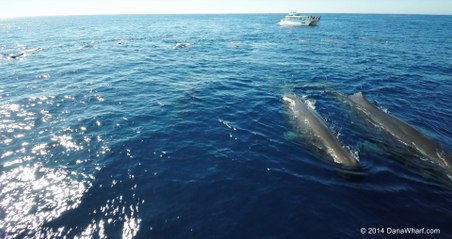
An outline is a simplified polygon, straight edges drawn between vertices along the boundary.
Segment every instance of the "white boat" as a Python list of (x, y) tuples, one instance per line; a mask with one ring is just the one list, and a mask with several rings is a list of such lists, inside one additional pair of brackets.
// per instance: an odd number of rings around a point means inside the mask
[(280, 20), (279, 25), (284, 26), (311, 26), (315, 25), (319, 22), (321, 17), (319, 16), (303, 16), (295, 11), (291, 11), (287, 16)]

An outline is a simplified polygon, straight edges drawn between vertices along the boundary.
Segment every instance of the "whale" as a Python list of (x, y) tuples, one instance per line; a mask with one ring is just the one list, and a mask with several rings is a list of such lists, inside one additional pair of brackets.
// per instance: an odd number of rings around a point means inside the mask
[(283, 101), (288, 105), (291, 121), (298, 133), (304, 136), (309, 136), (312, 144), (319, 148), (326, 157), (327, 160), (336, 164), (344, 168), (356, 169), (359, 168), (359, 162), (357, 158), (339, 142), (338, 138), (334, 136), (332, 132), (328, 127), (326, 123), (318, 113), (313, 109), (303, 100), (298, 97), (294, 94), (285, 94), (283, 97)]
[(24, 52), (20, 52), (20, 53), (9, 55), (9, 58), (14, 59), (16, 59), (24, 55), (25, 53)]
[(449, 172), (452, 172), (452, 160), (450, 154), (436, 142), (428, 138), (412, 126), (397, 118), (387, 113), (366, 99), (362, 92), (359, 92), (352, 95), (348, 95), (347, 98), (352, 107), (361, 113), (370, 123), (386, 132), (404, 145), (418, 153), (421, 157), (426, 158), (438, 165), (444, 168)]
[(177, 49), (184, 48), (192, 45), (190, 44), (192, 43), (176, 43), (176, 44), (173, 48), (173, 49)]
[(38, 52), (42, 50), (41, 48), (32, 48), (34, 49), (29, 49), (23, 50), (23, 51), (16, 54), (12, 54), (8, 56), (11, 59), (16, 59), (20, 58), (24, 56), (27, 56), (35, 52)]

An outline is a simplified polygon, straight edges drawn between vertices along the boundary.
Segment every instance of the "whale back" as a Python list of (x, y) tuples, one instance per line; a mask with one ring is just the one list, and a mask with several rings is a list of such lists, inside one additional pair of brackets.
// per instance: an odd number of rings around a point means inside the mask
[(348, 168), (355, 168), (359, 167), (358, 159), (349, 151), (343, 147), (343, 146), (339, 141), (332, 133), (320, 115), (304, 101), (293, 94), (284, 95), (283, 100), (289, 106), (294, 122), (294, 127), (297, 128), (299, 133), (304, 134), (311, 135), (314, 137), (309, 140), (311, 145), (313, 145), (317, 148), (322, 150), (327, 154), (329, 159), (335, 163)]
[(448, 168), (451, 168), (452, 164), (450, 158), (443, 148), (437, 143), (429, 139), (416, 129), (398, 118), (389, 114), (367, 100), (361, 92), (351, 95), (347, 98), (362, 112), (366, 115), (367, 119), (375, 125), (392, 135), (395, 138), (407, 146), (417, 151), (421, 154), (439, 164)]

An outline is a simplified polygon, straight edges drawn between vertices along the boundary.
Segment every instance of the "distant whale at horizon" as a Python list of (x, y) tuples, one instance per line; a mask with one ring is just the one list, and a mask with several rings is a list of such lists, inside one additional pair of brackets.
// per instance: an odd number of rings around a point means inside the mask
[(184, 48), (192, 45), (190, 44), (192, 43), (176, 43), (176, 44), (173, 48), (173, 49), (177, 49)]
[(8, 57), (12, 59), (16, 59), (24, 55), (26, 53), (21, 52), (20, 53), (9, 55)]
[(361, 92), (359, 92), (352, 95), (347, 96), (347, 98), (352, 104), (352, 106), (364, 114), (367, 119), (372, 123), (390, 134), (400, 142), (443, 167), (452, 173), (452, 160), (449, 154), (437, 143), (429, 139), (413, 127), (395, 117), (390, 115), (367, 100)]
[[(288, 105), (295, 128), (297, 128), (299, 133), (312, 137), (316, 142), (310, 142), (323, 151), (328, 156), (328, 160), (343, 167), (350, 168), (358, 168), (359, 164), (358, 159), (348, 150), (346, 150), (336, 137), (335, 137), (327, 126), (325, 122), (317, 112), (309, 107), (306, 103), (293, 94), (287, 94), (283, 96), (283, 101)], [(315, 145), (316, 143), (320, 145)]]
[(27, 49), (22, 51), (22, 52), (15, 54), (14, 54), (7, 56), (11, 59), (16, 59), (21, 57), (24, 56), (28, 55), (32, 53), (41, 51), (43, 49), (39, 48), (35, 48), (31, 49)]

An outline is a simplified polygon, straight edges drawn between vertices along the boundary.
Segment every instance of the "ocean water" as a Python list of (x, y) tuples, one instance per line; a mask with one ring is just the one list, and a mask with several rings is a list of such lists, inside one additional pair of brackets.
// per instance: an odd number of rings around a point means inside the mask
[[(411, 125), (450, 151), (452, 145), (452, 16), (323, 14), (317, 27), (281, 27), (276, 24), (285, 14), (261, 15), (160, 15), (49, 17), (0, 19), (0, 238), (9, 238), (270, 238), (391, 238), (399, 235), (377, 232), (373, 235), (362, 234), (360, 229), (383, 228), (414, 228), (439, 229), (441, 233), (418, 238), (452, 238), (452, 190), (435, 169), (420, 168), (419, 157), (393, 142), (381, 130), (370, 127), (358, 115), (327, 92), (355, 93), (361, 90), (370, 101)], [(342, 172), (294, 135), (282, 97), (288, 90), (308, 99), (342, 143), (358, 155), (362, 168), (359, 172)], [(191, 43), (185, 47), (175, 49), (176, 43)]]

